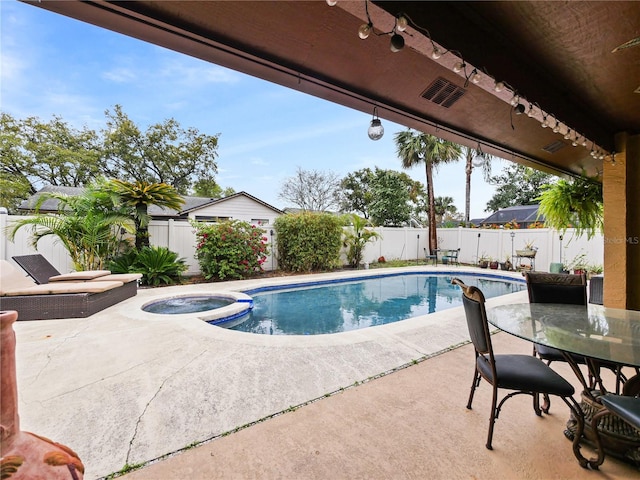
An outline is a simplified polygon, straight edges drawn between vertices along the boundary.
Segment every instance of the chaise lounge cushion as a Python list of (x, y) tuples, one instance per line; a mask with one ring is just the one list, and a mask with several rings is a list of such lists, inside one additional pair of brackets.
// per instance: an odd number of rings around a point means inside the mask
[(108, 270), (92, 270), (90, 271), (79, 271), (63, 274), (53, 276), (49, 277), (49, 282), (68, 281), (75, 281), (94, 280), (98, 278), (106, 276), (112, 273)]
[(6, 296), (42, 295), (64, 294), (77, 293), (99, 293), (119, 287), (123, 286), (123, 282), (111, 281), (104, 282), (61, 282), (31, 286), (24, 288), (11, 288), (1, 292)]
[(138, 273), (124, 273), (122, 274), (112, 274), (90, 280), (91, 282), (100, 281), (117, 281), (127, 283), (140, 280), (144, 274)]

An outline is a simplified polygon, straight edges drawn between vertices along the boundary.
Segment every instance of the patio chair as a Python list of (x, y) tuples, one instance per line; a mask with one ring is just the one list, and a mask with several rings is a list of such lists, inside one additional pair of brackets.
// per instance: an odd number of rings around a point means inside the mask
[[(550, 303), (580, 305), (587, 306), (587, 283), (585, 274), (575, 275), (554, 273), (534, 272), (526, 272), (525, 275), (530, 303)], [(542, 345), (538, 345), (534, 344), (533, 350), (533, 354), (539, 356), (542, 360), (546, 360), (548, 365), (554, 361), (566, 361), (565, 357), (560, 350)], [(578, 363), (585, 364), (586, 361), (584, 357), (577, 355), (572, 355), (572, 358)]]
[(443, 263), (452, 264), (459, 266), (459, 262), (458, 258), (460, 250), (460, 248), (456, 249), (446, 250), (446, 254), (442, 257)]
[(640, 432), (640, 397), (612, 394), (607, 394), (599, 397), (599, 400), (604, 408), (593, 416), (591, 422), (591, 428), (594, 433), (595, 438), (596, 448), (598, 455), (597, 460), (590, 460), (590, 466), (595, 469), (603, 463), (605, 454), (600, 434), (597, 427), (601, 419), (607, 415), (615, 415)]
[(137, 281), (126, 282), (114, 280), (84, 281), (60, 281), (41, 284), (37, 284), (16, 267), (6, 260), (0, 260), (0, 310), (16, 310), (19, 314), (19, 320), (45, 320), (63, 318), (79, 318), (89, 316), (137, 294)]
[(41, 285), (48, 284), (52, 282), (71, 281), (119, 281), (124, 283), (137, 282), (142, 278), (142, 274), (137, 273), (113, 274), (108, 270), (93, 270), (73, 272), (65, 274), (61, 274), (45, 257), (40, 254), (29, 254), (31, 255), (13, 256), (12, 258), (37, 284)]
[[(539, 395), (543, 394), (560, 396), (577, 418), (581, 418), (578, 404), (572, 396), (576, 392), (572, 385), (538, 358), (530, 355), (516, 354), (506, 354), (494, 355), (490, 331), (485, 308), (485, 298), (481, 290), (473, 286), (467, 286), (461, 279), (453, 278), (452, 283), (461, 287), (463, 294), (462, 298), (469, 332), (475, 351), (475, 369), (467, 408), (471, 410), (475, 389), (479, 386), (481, 379), (485, 379), (493, 388), (491, 412), (486, 448), (491, 450), (494, 424), (505, 401), (513, 396), (520, 394), (532, 395), (535, 414), (541, 416), (542, 411), (539, 404)], [(498, 402), (498, 389), (512, 390)]]
[[(525, 272), (530, 303), (551, 303), (581, 305), (587, 306), (587, 282), (585, 274), (570, 274), (535, 272)], [(542, 345), (535, 345), (533, 354), (538, 356), (549, 365), (554, 361), (567, 362), (566, 357), (560, 350)], [(603, 367), (612, 371), (616, 376), (616, 393), (620, 392), (620, 386), (627, 380), (620, 365), (602, 361), (598, 361), (592, 364), (595, 368)], [(587, 364), (587, 359), (583, 356), (570, 354), (573, 361), (578, 364)], [(589, 375), (589, 385), (593, 386), (594, 378), (590, 370)]]
[(431, 261), (433, 265), (437, 266), (437, 250), (433, 252), (432, 252), (426, 248), (424, 248), (425, 257), (427, 261)]

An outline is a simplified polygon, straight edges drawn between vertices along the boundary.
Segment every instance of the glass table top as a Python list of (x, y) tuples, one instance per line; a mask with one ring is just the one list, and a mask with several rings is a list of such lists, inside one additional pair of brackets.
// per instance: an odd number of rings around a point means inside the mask
[(490, 323), (504, 331), (532, 342), (557, 348), (565, 351), (625, 365), (640, 366), (640, 311), (607, 308), (597, 305), (580, 306), (560, 304), (523, 303), (499, 306), (487, 309), (487, 318)]

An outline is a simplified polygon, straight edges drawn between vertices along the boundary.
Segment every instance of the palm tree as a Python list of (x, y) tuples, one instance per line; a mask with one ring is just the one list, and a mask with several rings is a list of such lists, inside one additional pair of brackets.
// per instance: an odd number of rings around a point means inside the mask
[(436, 214), (438, 223), (442, 223), (444, 216), (447, 214), (455, 215), (457, 212), (457, 208), (454, 204), (454, 200), (453, 197), (447, 196), (442, 197), (438, 195), (434, 200)]
[[(36, 248), (40, 239), (50, 235), (56, 236), (68, 252), (76, 270), (105, 269), (106, 262), (119, 254), (124, 243), (121, 232), (133, 231), (130, 217), (116, 208), (107, 195), (90, 187), (82, 195), (72, 196), (56, 193), (43, 194), (36, 205), (36, 215), (15, 222), (11, 227), (9, 238), (13, 241), (18, 230), (23, 227), (31, 227), (32, 237), (32, 245)], [(51, 198), (58, 200), (58, 214), (39, 214), (38, 210), (44, 201)]]
[(480, 148), (476, 149), (469, 147), (464, 147), (464, 151), (466, 159), (465, 173), (466, 175), (465, 206), (465, 224), (469, 226), (470, 218), (470, 207), (471, 185), (471, 177), (474, 166), (474, 159), (480, 159), (482, 162), (483, 176), (486, 181), (488, 181), (491, 175), (491, 161), (494, 157), (487, 153), (483, 152)]
[(410, 168), (421, 163), (425, 164), (426, 186), (429, 209), (428, 213), (429, 223), (429, 248), (432, 252), (437, 249), (436, 216), (433, 183), (433, 172), (439, 165), (457, 160), (462, 152), (461, 147), (454, 143), (439, 138), (432, 135), (413, 131), (409, 128), (407, 131), (397, 132), (394, 138), (397, 149), (397, 155), (401, 158), (403, 168)]
[(148, 226), (150, 218), (148, 214), (148, 206), (153, 205), (165, 208), (179, 210), (184, 203), (184, 199), (180, 195), (174, 187), (164, 183), (151, 183), (138, 181), (134, 182), (127, 182), (116, 179), (113, 179), (105, 184), (105, 189), (116, 197), (116, 202), (133, 210), (133, 217), (136, 233), (135, 245), (137, 250), (149, 245), (149, 241)]

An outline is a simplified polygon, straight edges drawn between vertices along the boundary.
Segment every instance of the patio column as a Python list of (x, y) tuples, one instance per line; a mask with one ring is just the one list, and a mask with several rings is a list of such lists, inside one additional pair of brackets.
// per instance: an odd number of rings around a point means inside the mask
[(604, 288), (604, 305), (608, 307), (640, 310), (640, 135), (630, 135), (622, 132), (615, 137), (616, 150), (615, 163), (605, 160), (603, 179), (604, 205), (604, 271), (605, 275)]

